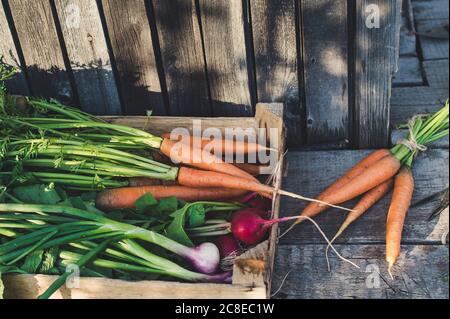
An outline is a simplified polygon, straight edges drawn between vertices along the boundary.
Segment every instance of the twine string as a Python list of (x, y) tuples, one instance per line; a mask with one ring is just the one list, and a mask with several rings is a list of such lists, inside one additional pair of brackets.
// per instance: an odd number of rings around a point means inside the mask
[(407, 139), (403, 139), (399, 140), (397, 144), (401, 144), (405, 146), (412, 152), (416, 154), (418, 153), (418, 151), (424, 152), (427, 150), (427, 146), (424, 145), (417, 142), (416, 137), (414, 133), (414, 124), (417, 118), (420, 118), (426, 116), (421, 114), (420, 114), (414, 116), (409, 120), (407, 125), (409, 133), (409, 138)]

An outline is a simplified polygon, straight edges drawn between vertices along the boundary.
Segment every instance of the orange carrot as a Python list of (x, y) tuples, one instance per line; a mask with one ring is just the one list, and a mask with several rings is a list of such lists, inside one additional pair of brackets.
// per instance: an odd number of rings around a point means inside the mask
[(376, 162), (362, 173), (354, 178), (349, 182), (322, 199), (331, 204), (339, 204), (354, 198), (368, 191), (393, 177), (399, 170), (401, 166), (400, 161), (393, 155), (389, 155)]
[(356, 205), (353, 209), (353, 211), (348, 214), (345, 220), (331, 242), (334, 242), (337, 237), (339, 237), (348, 226), (362, 215), (368, 210), (376, 203), (382, 198), (386, 195), (393, 185), (393, 179), (390, 179), (374, 188), (365, 194)]
[(180, 167), (178, 175), (178, 183), (183, 186), (198, 188), (211, 187), (219, 187), (237, 189), (252, 191), (260, 193), (271, 194), (275, 191), (274, 188), (256, 181), (251, 180), (237, 176), (216, 172), (193, 169), (185, 167)]
[(157, 185), (153, 186), (129, 187), (122, 188), (108, 189), (103, 191), (98, 194), (96, 200), (96, 206), (100, 209), (110, 211), (110, 210), (134, 208), (136, 200), (138, 199), (147, 193), (151, 193), (156, 200), (173, 196), (186, 201), (215, 200), (221, 200), (233, 198), (240, 196), (246, 193), (246, 191), (233, 189), (215, 188), (195, 188), (180, 186), (170, 186)]
[(231, 164), (225, 162), (221, 159), (210, 153), (196, 148), (191, 145), (188, 152), (179, 142), (172, 141), (165, 138), (161, 145), (160, 150), (163, 154), (172, 159), (172, 161), (208, 171), (216, 172), (244, 178), (250, 180), (256, 181), (255, 177)]
[[(369, 167), (383, 158), (391, 154), (388, 149), (382, 149), (373, 152), (356, 164), (353, 168), (346, 172), (343, 176), (338, 179), (320, 194), (316, 199), (322, 200), (349, 182), (356, 177), (363, 173)], [(303, 211), (301, 216), (313, 217), (317, 215), (327, 209), (329, 207), (313, 202), (311, 202)], [(306, 219), (303, 218), (296, 221), (296, 224), (298, 224)]]
[(245, 171), (253, 176), (257, 176), (261, 175), (261, 169), (262, 167), (260, 165), (247, 163), (234, 163), (233, 165), (244, 171)]
[[(197, 136), (185, 136), (177, 135), (177, 141), (185, 141), (191, 145), (197, 145), (203, 149), (207, 148), (212, 151), (219, 151), (223, 153), (232, 151), (234, 155), (235, 154), (241, 154), (256, 153), (260, 151), (265, 151), (269, 149), (267, 147), (256, 143), (252, 143), (243, 141), (238, 141), (223, 139), (218, 140), (205, 138)], [(165, 133), (161, 135), (162, 138), (171, 139), (171, 133)]]
[(143, 177), (133, 177), (128, 179), (130, 188), (131, 187), (148, 186), (156, 186), (160, 185), (169, 186), (174, 186), (178, 185), (178, 181), (167, 181), (153, 178)]
[[(317, 201), (317, 200), (282, 190), (276, 189), (273, 187), (263, 184), (258, 181), (254, 181), (239, 177), (221, 173), (215, 172), (198, 170), (185, 167), (180, 167), (178, 174), (178, 181), (180, 185), (196, 188), (211, 187), (220, 187), (234, 189), (238, 189), (256, 192), (266, 197), (271, 198), (271, 194), (277, 193), (277, 194), (308, 201)], [(319, 201), (321, 204), (330, 206), (345, 210), (350, 210), (343, 207), (338, 206), (321, 201)]]
[(400, 254), (401, 246), (400, 248), (403, 227), (406, 216), (411, 203), (414, 189), (414, 179), (410, 169), (404, 166), (396, 176), (393, 194), (390, 207), (388, 212), (386, 228), (386, 260), (388, 264), (388, 271), (392, 279), (392, 268)]

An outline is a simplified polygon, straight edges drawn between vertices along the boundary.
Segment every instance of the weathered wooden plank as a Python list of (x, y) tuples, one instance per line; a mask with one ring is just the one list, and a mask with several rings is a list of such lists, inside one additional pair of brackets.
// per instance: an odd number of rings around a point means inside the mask
[[(355, 82), (355, 138), (354, 144), (361, 148), (386, 146), (389, 140), (389, 101), (391, 94), (391, 77), (397, 70), (397, 63), (399, 39), (401, 1), (397, 0), (393, 1), (379, 0), (375, 1), (363, 0), (356, 2), (356, 54), (355, 63), (356, 67)], [(375, 25), (370, 29), (367, 24), (371, 19), (369, 14), (376, 14), (372, 6), (376, 6), (380, 16), (379, 26)]]
[(73, 92), (66, 69), (60, 42), (59, 41), (52, 11), (49, 1), (43, 0), (30, 1), (24, 0), (18, 0), (16, 1), (9, 1), (11, 11), (21, 46), (27, 68), (27, 72), (33, 94), (40, 96), (57, 98), (65, 101), (69, 101), (73, 99)]
[[(227, 299), (246, 299), (265, 298), (265, 287), (248, 287), (241, 285), (215, 284), (197, 284), (159, 281), (142, 281), (134, 282), (101, 278), (80, 278), (80, 288), (76, 289), (69, 289), (65, 285), (52, 296), (52, 299), (167, 299), (206, 299), (210, 298)], [(35, 299), (44, 292), (59, 277), (55, 276), (35, 275), (10, 275), (4, 277), (5, 289), (5, 298), (10, 299)]]
[(29, 90), (24, 73), (21, 70), (21, 65), (19, 59), (18, 54), (9, 25), (7, 19), (5, 12), (5, 9), (2, 3), (0, 3), (0, 56), (3, 57), (3, 62), (18, 69), (19, 71), (13, 79), (6, 81), (6, 87), (11, 94), (29, 95)]
[(392, 83), (394, 87), (397, 86), (419, 86), (423, 84), (422, 72), (420, 62), (417, 57), (400, 57), (399, 62), (399, 71), (394, 75)]
[(151, 29), (144, 0), (132, 0), (128, 1), (116, 0), (103, 0), (102, 3), (113, 53), (118, 72), (120, 93), (122, 98), (124, 111), (127, 115), (145, 115), (147, 110), (152, 110), (154, 115), (166, 115), (167, 113), (164, 103), (162, 90), (159, 77)]
[(432, 1), (414, 1), (413, 6), (413, 10), (416, 21), (425, 20), (444, 19), (448, 19), (449, 15), (449, 0), (434, 0)]
[(298, 61), (296, 30), (296, 13), (295, 2), (291, 0), (274, 1), (264, 0), (250, 1), (251, 7), (252, 24), (256, 74), (258, 98), (260, 102), (283, 102), (285, 106), (285, 123), (288, 134), (287, 138), (290, 145), (298, 145), (304, 142), (305, 138), (304, 134), (305, 122), (303, 105), (299, 94)]
[(307, 0), (299, 2), (303, 29), (303, 40), (304, 60), (305, 96), (307, 123), (307, 140), (308, 144), (343, 141), (348, 140), (349, 136), (348, 127), (349, 114), (348, 101), (348, 60), (347, 1), (343, 0), (332, 1), (322, 0)]
[[(413, 198), (413, 203), (405, 223), (403, 237), (404, 243), (439, 241), (441, 235), (447, 226), (435, 220), (429, 222), (428, 218), (439, 205), (439, 196), (428, 198), (446, 189), (449, 184), (449, 170), (448, 166), (449, 154), (448, 149), (431, 149), (417, 158), (413, 166), (413, 172), (415, 179), (415, 190)], [(329, 184), (348, 170), (358, 161), (367, 155), (369, 151), (323, 151), (319, 152), (292, 152), (287, 155), (288, 169), (287, 175), (293, 178), (285, 178), (283, 182), (285, 189), (307, 196), (316, 196)], [(386, 217), (386, 213), (389, 207), (390, 195), (388, 195), (352, 225), (349, 228), (337, 242), (342, 243), (384, 243)], [(311, 223), (304, 222), (291, 231), (280, 240), (280, 244), (324, 243), (324, 240)], [(314, 218), (328, 236), (332, 236), (337, 230), (345, 217), (346, 213), (335, 209), (331, 209)], [(296, 215), (307, 205), (287, 198), (282, 201), (281, 215)], [(354, 202), (345, 204), (346, 206), (351, 208)], [(282, 225), (283, 230), (289, 225)]]
[(447, 19), (431, 20), (423, 20), (417, 22), (417, 31), (424, 60), (445, 59), (449, 59), (449, 40), (448, 17)]
[(393, 88), (391, 102), (391, 125), (396, 125), (404, 123), (415, 114), (427, 113), (431, 113), (436, 111), (443, 106), (448, 97), (448, 90), (444, 89), (439, 89), (427, 87), (407, 87), (403, 88)]
[(402, 21), (400, 33), (400, 45), (399, 52), (400, 56), (417, 56), (416, 45), (416, 40), (413, 11), (412, 7), (411, 0), (403, 0), (402, 5)]
[(444, 89), (449, 90), (449, 59), (444, 59), (446, 60), (442, 60), (426, 61), (424, 63), (424, 68), (428, 84), (434, 88)]
[(200, 0), (199, 4), (201, 16), (202, 31), (206, 64), (210, 90), (213, 115), (224, 116), (251, 116), (253, 113), (250, 92), (248, 68), (248, 63), (246, 55), (246, 48), (244, 28), (244, 21), (243, 0), (237, 0), (225, 1), (221, 0)]
[(290, 272), (280, 291), (274, 298), (336, 299), (340, 298), (351, 299), (412, 299), (416, 298), (443, 299), (448, 299), (449, 293), (448, 277), (449, 259), (448, 246), (440, 245), (411, 245), (403, 246), (401, 255), (394, 269), (395, 280), (390, 280), (384, 260), (385, 250), (385, 245), (336, 245), (337, 250), (345, 257), (349, 258), (361, 267), (357, 269), (349, 264), (337, 259), (335, 253), (330, 253), (331, 272), (327, 271), (326, 261), (324, 256), (326, 245), (291, 245), (287, 246), (279, 246), (276, 258), (273, 287), (273, 293), (279, 287), (286, 274)]
[(211, 107), (207, 85), (207, 80), (203, 55), (201, 33), (194, 0), (166, 0), (166, 1), (153, 1), (154, 11), (165, 74), (165, 78), (169, 99), (170, 110), (172, 115), (189, 116), (206, 116), (211, 115)]
[(86, 111), (92, 114), (106, 114), (117, 115), (121, 113), (121, 106), (110, 59), (99, 11), (96, 1), (74, 0), (55, 0), (55, 4), (63, 36), (75, 82), (81, 108)]
[[(408, 133), (408, 130), (404, 129), (396, 129), (392, 131), (391, 136), (391, 144), (393, 145), (395, 144), (402, 139), (406, 138)], [(430, 148), (439, 148), (448, 149), (449, 147), (449, 136), (447, 136), (434, 142), (429, 145)]]

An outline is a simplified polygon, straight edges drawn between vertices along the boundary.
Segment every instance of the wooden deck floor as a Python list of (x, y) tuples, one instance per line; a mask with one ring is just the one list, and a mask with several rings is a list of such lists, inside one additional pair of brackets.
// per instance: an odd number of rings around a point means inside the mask
[[(417, 160), (414, 169), (416, 188), (413, 201), (405, 226), (402, 253), (395, 270), (395, 281), (389, 278), (384, 260), (385, 219), (390, 196), (375, 206), (370, 212), (352, 225), (338, 241), (336, 247), (343, 256), (358, 264), (360, 269), (338, 260), (335, 254), (330, 253), (332, 271), (328, 272), (325, 256), (325, 241), (311, 224), (305, 222), (280, 240), (275, 262), (273, 292), (281, 288), (273, 298), (449, 298), (449, 256), (448, 245), (442, 245), (442, 236), (448, 230), (449, 220), (448, 211), (429, 221), (430, 216), (442, 203), (443, 191), (448, 190), (449, 178), (449, 144), (448, 138), (437, 143)], [(393, 83), (392, 96), (391, 121), (393, 126), (406, 120), (415, 114), (436, 111), (448, 97), (449, 81), (448, 67), (449, 61), (448, 18), (449, 0), (413, 1), (405, 0), (405, 5), (401, 44), (400, 68)], [(312, 196), (317, 195), (322, 189), (365, 155), (368, 151), (350, 151), (302, 151), (290, 152), (287, 157), (288, 169), (284, 185), (284, 189)], [(342, 212), (331, 210), (316, 219), (328, 236), (333, 235), (345, 216)], [(299, 212), (303, 205), (297, 201), (285, 199), (282, 206), (283, 215), (292, 215)], [(401, 131), (393, 130), (393, 142), (402, 135)]]

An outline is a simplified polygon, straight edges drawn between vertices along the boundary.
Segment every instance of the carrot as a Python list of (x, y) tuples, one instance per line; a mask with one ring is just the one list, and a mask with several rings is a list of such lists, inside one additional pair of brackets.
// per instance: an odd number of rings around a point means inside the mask
[(368, 191), (393, 177), (399, 170), (401, 166), (400, 161), (393, 155), (389, 155), (376, 162), (362, 173), (354, 178), (349, 182), (322, 199), (331, 204), (339, 204), (354, 198)]
[(134, 177), (128, 179), (130, 188), (131, 187), (148, 186), (155, 186), (159, 185), (170, 186), (174, 186), (178, 185), (178, 182), (174, 181), (167, 181), (153, 178), (141, 177)]
[(176, 162), (204, 170), (216, 172), (244, 178), (250, 180), (256, 181), (255, 177), (231, 164), (226, 162), (212, 154), (206, 151), (196, 148), (191, 145), (189, 147), (190, 151), (186, 151), (184, 147), (179, 143), (165, 138), (160, 147), (160, 151), (174, 162)]
[[(185, 141), (191, 145), (197, 145), (203, 149), (207, 148), (213, 151), (220, 151), (223, 153), (232, 151), (234, 155), (235, 154), (241, 154), (256, 153), (260, 151), (266, 151), (269, 149), (267, 147), (256, 143), (247, 142), (243, 141), (237, 141), (226, 139), (222, 139), (218, 140), (214, 139), (210, 139), (197, 136), (186, 136), (178, 135), (176, 141)], [(163, 133), (161, 136), (162, 138), (171, 139), (171, 133)]]
[(246, 191), (233, 189), (215, 188), (194, 188), (182, 186), (171, 186), (156, 185), (152, 186), (129, 187), (104, 190), (97, 195), (96, 202), (96, 206), (100, 209), (109, 211), (119, 209), (124, 209), (135, 208), (135, 201), (147, 193), (151, 193), (156, 200), (173, 196), (186, 201), (215, 200), (221, 200), (233, 198), (240, 196), (246, 193)]
[(257, 176), (261, 175), (261, 171), (262, 167), (260, 165), (247, 163), (234, 163), (233, 165), (244, 171), (245, 171), (253, 176)]
[(392, 279), (392, 268), (400, 254), (401, 246), (400, 248), (403, 227), (406, 216), (411, 203), (414, 187), (414, 179), (409, 167), (403, 167), (395, 178), (395, 182), (393, 194), (387, 218), (386, 231), (386, 260), (388, 264), (388, 271)]
[[(338, 190), (353, 179), (361, 174), (368, 168), (372, 165), (377, 162), (381, 159), (391, 154), (388, 149), (381, 149), (373, 152), (356, 164), (353, 168), (346, 172), (343, 176), (338, 179), (320, 194), (316, 199), (323, 200), (328, 196), (337, 190)], [(327, 206), (321, 205), (319, 203), (311, 202), (302, 212), (301, 216), (314, 217), (328, 208)], [(301, 219), (297, 220), (295, 224), (299, 224), (301, 222), (306, 219)]]
[(308, 201), (317, 201), (324, 205), (328, 205), (345, 210), (350, 210), (345, 208), (314, 199), (306, 197), (282, 190), (278, 190), (273, 187), (263, 184), (258, 181), (254, 181), (239, 177), (221, 173), (215, 172), (198, 170), (185, 167), (180, 167), (178, 174), (178, 181), (180, 185), (196, 188), (209, 187), (220, 187), (232, 189), (238, 189), (256, 192), (263, 195), (263, 196), (271, 198), (270, 194), (277, 194)]
[(352, 223), (361, 216), (382, 198), (386, 195), (393, 185), (393, 179), (390, 179), (374, 188), (365, 194), (359, 201), (353, 209), (353, 211), (349, 213), (339, 229), (327, 247), (326, 252), (328, 267), (330, 269), (328, 261), (328, 251), (331, 245), (349, 226)]
[(339, 237), (348, 226), (362, 215), (368, 210), (383, 197), (392, 188), (393, 184), (393, 179), (391, 179), (374, 188), (365, 194), (356, 205), (353, 209), (353, 212), (351, 212), (347, 215), (346, 219), (341, 226), (339, 230), (334, 237), (331, 242), (334, 242), (337, 237)]

